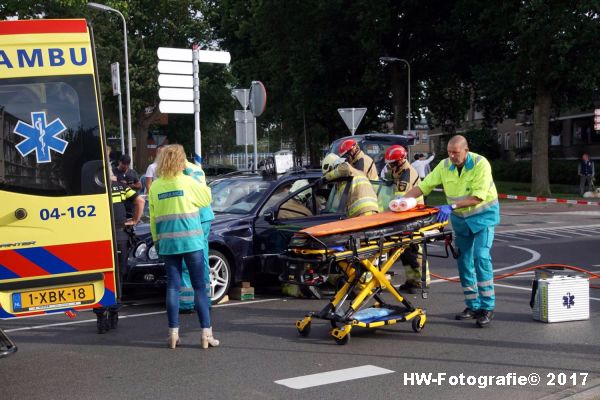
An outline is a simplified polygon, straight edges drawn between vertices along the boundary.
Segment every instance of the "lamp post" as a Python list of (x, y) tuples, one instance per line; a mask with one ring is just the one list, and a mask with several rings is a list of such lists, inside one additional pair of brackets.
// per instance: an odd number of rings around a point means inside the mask
[(129, 71), (127, 37), (127, 30), (125, 18), (121, 12), (115, 9), (105, 5), (92, 2), (86, 4), (91, 8), (102, 11), (113, 12), (117, 13), (121, 17), (123, 24), (124, 45), (125, 59), (125, 76), (126, 90), (127, 112), (127, 120), (128, 142), (128, 153), (131, 160), (131, 167), (133, 168), (134, 164), (133, 160), (132, 141), (131, 105), (130, 94)]
[(399, 58), (393, 57), (380, 57), (380, 61), (385, 62), (397, 62), (399, 61), (405, 63), (407, 67), (408, 71), (408, 113), (407, 117), (408, 121), (408, 128), (409, 134), (411, 131), (411, 98), (410, 81), (411, 83), (410, 74), (411, 74), (410, 69), (410, 64), (407, 60)]

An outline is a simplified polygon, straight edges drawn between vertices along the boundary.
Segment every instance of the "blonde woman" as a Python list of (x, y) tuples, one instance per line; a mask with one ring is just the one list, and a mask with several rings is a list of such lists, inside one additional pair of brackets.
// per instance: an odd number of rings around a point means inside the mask
[(211, 199), (210, 189), (200, 184), (192, 178), (183, 174), (186, 164), (185, 152), (181, 145), (169, 145), (164, 148), (158, 159), (157, 166), (158, 179), (153, 182), (148, 195), (152, 236), (157, 250), (164, 260), (167, 273), (167, 291), (166, 300), (169, 329), (168, 346), (173, 349), (179, 342), (179, 293), (181, 281), (182, 265), (184, 260), (189, 270), (194, 293), (194, 300), (202, 331), (201, 343), (203, 348), (219, 345), (219, 340), (213, 339), (209, 308), (209, 301), (205, 287), (204, 251), (207, 251), (202, 230), (199, 209), (210, 205)]

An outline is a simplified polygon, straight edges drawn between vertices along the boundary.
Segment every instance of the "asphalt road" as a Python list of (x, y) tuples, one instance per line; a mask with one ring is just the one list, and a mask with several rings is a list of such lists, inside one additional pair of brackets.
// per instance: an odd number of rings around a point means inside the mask
[[(166, 348), (166, 317), (160, 297), (139, 298), (123, 309), (119, 329), (104, 335), (95, 334), (95, 321), (91, 312), (81, 313), (74, 321), (60, 315), (0, 322), (19, 346), (18, 354), (0, 361), (3, 400), (71, 398), (86, 399), (223, 399), (368, 398), (372, 399), (407, 398), (516, 399), (563, 398), (576, 392), (581, 399), (600, 395), (600, 290), (590, 289), (590, 320), (548, 324), (532, 320), (529, 303), (532, 274), (499, 280), (496, 285), (497, 311), (493, 327), (478, 330), (472, 321), (454, 321), (454, 314), (464, 308), (459, 284), (434, 280), (429, 298), (423, 301), (418, 295), (408, 296), (411, 301), (427, 309), (428, 321), (422, 333), (413, 333), (409, 322), (375, 330), (353, 330), (350, 344), (338, 346), (328, 334), (328, 321), (315, 321), (309, 338), (299, 338), (294, 321), (309, 311), (318, 311), (326, 301), (283, 298), (275, 292), (261, 292), (254, 302), (231, 302), (215, 307), (212, 314), (215, 333), (223, 346), (206, 350), (200, 348), (200, 330), (195, 315), (182, 315), (182, 346), (173, 351)], [(599, 272), (600, 212), (589, 208), (527, 206), (504, 207), (493, 250), (494, 266), (498, 274), (546, 263), (563, 263)], [(432, 272), (444, 276), (456, 276), (455, 260), (430, 259)], [(484, 376), (503, 376), (515, 383), (501, 387), (497, 377), (483, 383)], [(328, 379), (345, 381), (316, 386)], [(534, 378), (539, 375), (539, 384), (533, 385), (526, 380)], [(425, 373), (439, 381), (426, 383)], [(394, 279), (401, 283), (401, 274)]]

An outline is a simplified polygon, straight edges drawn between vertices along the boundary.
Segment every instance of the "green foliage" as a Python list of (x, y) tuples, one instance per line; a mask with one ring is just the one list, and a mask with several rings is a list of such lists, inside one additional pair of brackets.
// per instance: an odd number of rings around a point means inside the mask
[(470, 129), (463, 134), (466, 138), (469, 144), (469, 149), (477, 153), (485, 156), (489, 160), (494, 160), (500, 158), (500, 149), (497, 140), (497, 134), (494, 130), (486, 128), (479, 129)]
[[(494, 180), (499, 181), (522, 182), (527, 183), (531, 182), (532, 172), (531, 161), (515, 161), (511, 162), (507, 161), (496, 160), (491, 162)], [(572, 160), (552, 160), (549, 165), (550, 184), (555, 184), (574, 185), (578, 184), (577, 165), (578, 161)]]

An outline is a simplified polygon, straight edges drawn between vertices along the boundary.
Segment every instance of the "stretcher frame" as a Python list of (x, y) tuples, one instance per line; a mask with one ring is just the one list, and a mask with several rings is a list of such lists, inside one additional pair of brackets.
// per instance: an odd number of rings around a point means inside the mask
[[(301, 265), (304, 269), (314, 267), (331, 273), (333, 267), (337, 266), (342, 275), (343, 283), (323, 309), (317, 312), (310, 312), (303, 319), (296, 321), (296, 327), (300, 335), (306, 338), (310, 333), (313, 318), (329, 320), (331, 325), (330, 335), (334, 338), (337, 344), (344, 345), (350, 340), (350, 333), (354, 327), (372, 329), (401, 322), (412, 321), (412, 327), (415, 332), (421, 332), (427, 320), (426, 310), (412, 305), (410, 301), (401, 295), (386, 276), (393, 265), (411, 245), (420, 245), (422, 250), (422, 297), (427, 298), (425, 270), (427, 263), (427, 243), (436, 240), (445, 240), (446, 255), (437, 257), (449, 257), (448, 247), (454, 252), (451, 243), (452, 231), (443, 231), (448, 222), (436, 222), (413, 231), (386, 232), (378, 237), (373, 235), (365, 237), (364, 232), (356, 231), (347, 233), (347, 246), (343, 249), (333, 249), (318, 237), (302, 231), (295, 234), (296, 239), (304, 237), (307, 243), (311, 243), (313, 248), (293, 247), (294, 239), (287, 252), (280, 256), (286, 266), (280, 280), (300, 285), (317, 286), (323, 283), (323, 279), (312, 281), (298, 278), (302, 272), (290, 266)], [(362, 320), (353, 317), (374, 299), (374, 308), (384, 308), (391, 312), (386, 316)], [(387, 290), (400, 305), (393, 305), (385, 302), (379, 294)]]

